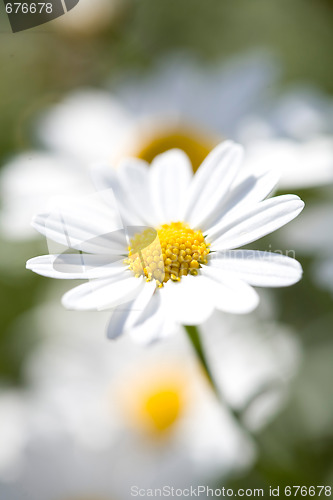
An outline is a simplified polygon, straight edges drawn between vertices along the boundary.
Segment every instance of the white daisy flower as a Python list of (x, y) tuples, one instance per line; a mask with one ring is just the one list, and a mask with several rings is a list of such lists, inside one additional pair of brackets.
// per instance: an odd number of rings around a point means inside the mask
[[(169, 485), (171, 489), (199, 487), (197, 476), (191, 477), (189, 481), (181, 479), (182, 470), (187, 478), (186, 464), (175, 455), (173, 464), (169, 456), (169, 474), (164, 474), (153, 465), (147, 472), (151, 475), (138, 476), (146, 457), (121, 455), (120, 450), (107, 449), (99, 452), (90, 451), (78, 447), (64, 435), (55, 441), (35, 440), (30, 446), (26, 454), (25, 466), (16, 480), (10, 483), (0, 483), (0, 497), (7, 500), (71, 500), (128, 500), (131, 496), (131, 492), (140, 489), (140, 498), (148, 499), (154, 497), (154, 490)], [(207, 479), (204, 484), (214, 486)]]
[[(168, 58), (146, 78), (131, 76), (113, 87), (112, 93), (87, 89), (71, 93), (63, 101), (47, 110), (37, 122), (36, 136), (44, 151), (34, 150), (23, 153), (13, 158), (0, 170), (0, 192), (2, 203), (0, 214), (0, 229), (7, 238), (24, 239), (34, 236), (30, 226), (30, 220), (35, 213), (44, 209), (47, 201), (51, 196), (71, 193), (84, 194), (89, 188), (86, 174), (90, 164), (97, 161), (104, 161), (115, 167), (124, 157), (132, 156), (142, 158), (150, 162), (156, 154), (175, 147), (186, 151), (197, 168), (210, 150), (225, 137), (237, 139), (237, 124), (245, 114), (253, 113), (256, 104), (263, 101), (263, 94), (272, 78), (273, 66), (265, 57), (248, 55), (242, 58), (236, 58), (219, 67), (203, 66), (189, 57)], [(87, 1), (82, 1), (82, 8), (86, 8)], [(69, 14), (62, 19), (69, 19)]]
[[(268, 252), (235, 249), (274, 231), (296, 217), (304, 207), (303, 202), (294, 194), (265, 199), (275, 186), (276, 176), (270, 172), (240, 172), (242, 148), (230, 142), (224, 142), (212, 151), (193, 177), (190, 161), (184, 153), (178, 150), (172, 150), (156, 158), (150, 166), (137, 160), (128, 160), (116, 171), (105, 166), (92, 170), (95, 182), (105, 200), (83, 201), (65, 206), (54, 212), (36, 216), (33, 223), (35, 228), (50, 239), (81, 252), (60, 255), (46, 255), (29, 260), (26, 267), (45, 277), (92, 280), (64, 294), (63, 303), (68, 309), (85, 310), (114, 309), (108, 328), (108, 336), (113, 339), (129, 329), (138, 341), (148, 342), (165, 336), (173, 330), (177, 324), (194, 325), (203, 322), (216, 309), (239, 314), (251, 312), (258, 304), (258, 295), (252, 286), (287, 286), (299, 281), (302, 273), (300, 264), (294, 259)], [(114, 194), (117, 202), (118, 217), (115, 212)]]
[[(5, 395), (3, 404), (0, 396), (0, 429), (2, 440), (0, 467), (0, 498), (19, 500), (24, 496), (32, 500), (83, 500), (88, 493), (93, 498), (127, 500), (131, 485), (136, 483), (144, 488), (171, 484), (176, 487), (185, 487), (225, 478), (252, 465), (256, 457), (256, 444), (230, 417), (225, 406), (219, 404), (193, 355), (182, 331), (149, 349), (143, 349), (124, 336), (110, 349), (105, 349), (105, 339), (94, 334), (106, 319), (105, 314), (67, 312), (52, 302), (31, 310), (17, 326), (25, 331), (27, 324), (44, 336), (26, 360), (24, 372), (30, 393), (24, 397)], [(288, 397), (290, 388), (288, 382), (298, 369), (299, 351), (297, 339), (287, 328), (251, 316), (245, 318), (226, 316), (219, 313), (203, 325), (205, 347), (218, 384), (225, 394), (225, 402), (244, 414), (247, 425), (258, 430), (270, 420)], [(32, 410), (37, 417), (33, 427), (30, 415)], [(280, 394), (279, 405), (275, 397)]]
[[(66, 500), (128, 500), (131, 492), (131, 486), (128, 481), (128, 469), (119, 480), (117, 476), (117, 457), (111, 450), (95, 453), (77, 447), (64, 433), (56, 440), (34, 439), (25, 453), (26, 460), (18, 476), (12, 482), (2, 482), (0, 477), (0, 497), (7, 500)], [(123, 488), (119, 487), (119, 481), (123, 480)]]
[[(157, 414), (150, 422), (142, 411), (145, 395), (154, 393), (166, 383), (188, 393), (196, 392), (198, 408), (193, 413), (202, 415), (198, 409), (212, 400), (196, 389), (198, 374), (191, 347), (181, 331), (164, 342), (155, 344), (151, 349), (142, 349), (125, 337), (115, 344), (112, 350), (105, 349), (105, 340), (92, 334), (105, 320), (104, 314), (97, 324), (95, 314), (65, 312), (55, 305), (47, 305), (37, 309), (34, 314), (34, 325), (43, 335), (43, 341), (27, 360), (26, 370), (28, 385), (62, 422), (66, 429), (80, 445), (93, 449), (103, 448), (111, 444), (120, 432), (143, 433), (147, 436), (156, 437), (174, 424), (184, 427), (182, 415), (173, 420), (172, 404), (160, 421)], [(257, 428), (262, 427), (273, 417), (287, 397), (289, 381), (295, 374), (299, 365), (300, 350), (296, 339), (290, 329), (252, 315), (245, 318), (217, 313), (202, 325), (205, 349), (216, 382), (224, 395), (224, 402), (245, 416), (248, 426)], [(120, 403), (119, 394), (124, 404), (122, 413), (111, 409), (109, 402)], [(187, 408), (190, 415), (196, 398), (190, 398)], [(130, 415), (141, 416), (139, 420), (131, 419)], [(216, 406), (210, 403), (207, 407), (212, 411)], [(194, 373), (188, 378), (190, 368)], [(193, 436), (191, 441), (195, 447), (195, 440)], [(133, 397), (134, 392), (141, 397)]]
[[(80, 497), (84, 491), (127, 500), (131, 484), (137, 484), (144, 488), (161, 486), (165, 484), (182, 487), (226, 477), (231, 473), (249, 467), (254, 461), (256, 453), (252, 438), (238, 426), (225, 406), (221, 407), (205, 375), (195, 357), (183, 331), (148, 349), (143, 349), (124, 336), (112, 349), (105, 349), (105, 339), (94, 334), (104, 314), (97, 321), (94, 313), (72, 313), (51, 302), (29, 313), (24, 321), (43, 335), (43, 339), (26, 359), (24, 372), (29, 391), (28, 405), (38, 409), (40, 415), (52, 415), (56, 426), (45, 433), (34, 434), (23, 413), (21, 427), (27, 436), (27, 442), (19, 457), (21, 467), (7, 489), (1, 489), (1, 480), (5, 481), (0, 472), (0, 496), (23, 485), (34, 500), (65, 499), (75, 494)], [(79, 481), (79, 470), (84, 468), (90, 464), (91, 472)], [(41, 481), (52, 473), (56, 484)], [(33, 493), (37, 476), (40, 481), (38, 495)], [(60, 465), (56, 467), (61, 449), (63, 453)], [(96, 481), (94, 471), (99, 469)], [(54, 466), (58, 474), (54, 478)], [(14, 420), (11, 412), (8, 417)]]
[[(6, 237), (14, 239), (24, 239), (33, 236), (30, 225), (33, 214), (43, 209), (48, 201), (52, 196), (69, 194), (84, 195), (91, 190), (88, 172), (89, 164), (95, 161), (105, 161), (109, 158), (113, 162), (112, 154), (117, 152), (122, 143), (121, 138), (130, 125), (130, 121), (122, 107), (106, 93), (90, 92), (76, 93), (56, 108), (52, 114), (49, 127), (42, 121), (40, 126), (42, 130), (50, 127), (54, 119), (54, 137), (54, 148), (49, 140), (44, 142), (42, 136), (42, 145), (49, 147), (48, 151), (31, 150), (16, 156), (1, 169), (0, 180), (0, 191), (2, 202), (0, 217), (0, 225), (1, 231)], [(65, 119), (58, 122), (58, 114)], [(57, 138), (62, 145), (56, 144)]]
[[(19, 408), (8, 413), (2, 405), (2, 418), (15, 424), (18, 414), (21, 420), (17, 432), (24, 432), (26, 443), (16, 460), (21, 464), (18, 472), (5, 487), (1, 482), (7, 478), (0, 473), (0, 496), (11, 498), (9, 492), (23, 490), (35, 500), (64, 499), (88, 494), (127, 499), (130, 486), (136, 483), (143, 487), (156, 487), (166, 484), (182, 487), (222, 478), (252, 465), (256, 457), (256, 445), (230, 416), (225, 406), (218, 403), (182, 331), (149, 349), (143, 349), (124, 336), (110, 349), (105, 349), (105, 340), (94, 333), (105, 320), (104, 313), (97, 320), (94, 313), (76, 313), (65, 311), (53, 303), (46, 303), (25, 317), (24, 326), (28, 324), (43, 335), (43, 339), (27, 358), (24, 371), (29, 389), (29, 397), (25, 402), (39, 414), (39, 433), (31, 433), (31, 423)], [(244, 415), (247, 424), (252, 428), (260, 428), (275, 415), (289, 394), (289, 381), (298, 368), (299, 348), (295, 336), (285, 327), (260, 320), (253, 315), (245, 319), (216, 314), (203, 326), (205, 346), (218, 384), (225, 394), (225, 401)], [(53, 415), (53, 425), (40, 432), (42, 415)], [(87, 468), (91, 472), (86, 475), (81, 472)]]
[(1, 388), (0, 393), (0, 439), (1, 443), (0, 454), (0, 484), (14, 482), (19, 476), (22, 468), (25, 462), (25, 453), (32, 441), (47, 438), (55, 439), (58, 435), (59, 427), (54, 414), (49, 413), (49, 408), (44, 404), (40, 404), (37, 398), (33, 398), (31, 392), (17, 389)]

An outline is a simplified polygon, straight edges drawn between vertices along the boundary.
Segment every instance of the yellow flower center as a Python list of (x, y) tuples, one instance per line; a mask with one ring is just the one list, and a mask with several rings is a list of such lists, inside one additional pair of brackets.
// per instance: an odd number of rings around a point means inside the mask
[(181, 412), (183, 404), (181, 396), (175, 388), (170, 388), (166, 387), (154, 394), (148, 395), (144, 403), (142, 410), (153, 429), (159, 433), (166, 431), (176, 422)]
[(133, 372), (134, 382), (129, 384), (130, 377), (121, 383), (117, 390), (118, 407), (121, 411), (121, 418), (128, 422), (129, 426), (144, 437), (148, 437), (154, 441), (167, 438), (172, 435), (178, 424), (188, 413), (192, 403), (191, 380), (187, 371), (178, 362), (166, 363), (161, 362), (158, 366), (150, 366), (147, 371), (142, 372), (142, 368)]
[(182, 150), (187, 154), (191, 161), (194, 171), (196, 171), (210, 151), (215, 147), (220, 140), (212, 134), (205, 134), (200, 131), (195, 130), (187, 126), (181, 127), (165, 127), (157, 125), (153, 133), (150, 128), (140, 141), (140, 147), (133, 155), (150, 163), (157, 155), (174, 148), (178, 148)]
[(187, 224), (180, 222), (171, 222), (173, 223), (163, 225), (156, 230), (149, 228), (131, 238), (129, 249), (128, 258), (124, 261), (133, 272), (136, 277), (146, 276), (147, 281), (156, 280), (157, 286), (161, 287), (165, 283), (170, 279), (174, 281), (180, 281), (182, 276), (190, 275), (197, 275), (200, 267), (208, 262), (207, 257), (209, 253), (209, 246), (200, 230), (193, 230)]

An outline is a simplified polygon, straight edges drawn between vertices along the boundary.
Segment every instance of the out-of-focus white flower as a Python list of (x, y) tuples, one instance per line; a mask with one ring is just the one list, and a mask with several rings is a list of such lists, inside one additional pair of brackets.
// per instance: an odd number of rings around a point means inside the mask
[[(25, 373), (34, 399), (52, 415), (74, 448), (63, 456), (64, 466), (59, 466), (58, 473), (65, 477), (55, 488), (59, 498), (66, 497), (62, 488), (72, 478), (70, 485), (74, 488), (77, 471), (73, 454), (79, 464), (81, 459), (91, 463), (92, 470), (101, 465), (97, 483), (93, 479), (92, 472), (82, 480), (88, 492), (102, 493), (104, 487), (117, 498), (127, 498), (129, 485), (136, 484), (142, 487), (161, 487), (164, 483), (182, 487), (224, 477), (238, 469), (249, 466), (255, 458), (255, 447), (251, 439), (240, 429), (229, 414), (227, 408), (218, 401), (192, 351), (191, 345), (182, 330), (162, 343), (145, 350), (123, 337), (110, 349), (106, 349), (105, 340), (95, 333), (98, 328), (95, 314), (66, 312), (55, 304), (47, 304), (34, 311), (34, 324), (43, 331), (44, 339), (28, 358)], [(204, 326), (204, 343), (215, 379), (224, 396), (225, 402), (241, 412), (246, 408), (245, 420), (250, 427), (257, 429), (274, 415), (288, 393), (288, 381), (298, 368), (299, 348), (294, 336), (285, 328), (250, 317), (245, 321), (216, 314)], [(51, 464), (59, 454), (58, 444), (50, 442)], [(27, 469), (36, 476), (31, 464)], [(106, 321), (102, 314), (97, 323)], [(48, 465), (44, 464), (41, 469), (47, 471)]]
[[(239, 173), (243, 149), (227, 140), (211, 152), (193, 177), (188, 157), (180, 150), (173, 150), (156, 157), (151, 166), (134, 159), (126, 162), (116, 170), (100, 167), (93, 170), (96, 185), (106, 199), (93, 204), (87, 201), (60, 207), (60, 212), (37, 215), (33, 222), (35, 228), (50, 239), (68, 247), (70, 254), (40, 256), (28, 261), (27, 268), (42, 275), (60, 279), (90, 279), (92, 280), (66, 293), (62, 300), (66, 308), (80, 310), (99, 310), (115, 308), (108, 329), (109, 338), (114, 338), (129, 330), (137, 341), (148, 342), (168, 335), (179, 324), (191, 325), (203, 322), (215, 309), (240, 314), (251, 312), (258, 305), (259, 299), (251, 285), (273, 287), (288, 286), (298, 281), (303, 273), (297, 260), (278, 254), (248, 250), (231, 250), (254, 241), (286, 224), (299, 214), (305, 204), (296, 196), (290, 194), (265, 200), (276, 184), (276, 176), (269, 171)], [(119, 217), (113, 217), (119, 207)], [(111, 199), (114, 192), (116, 203)], [(72, 249), (80, 250), (79, 254)]]
[(52, 414), (48, 413), (48, 407), (44, 404), (40, 405), (37, 397), (32, 400), (28, 391), (2, 388), (0, 392), (0, 481), (7, 482), (15, 481), (19, 475), (24, 462), (24, 454), (31, 441), (42, 438), (51, 439), (55, 439), (58, 431), (58, 426)]
[(10, 479), (17, 474), (20, 463), (22, 452), (26, 444), (27, 439), (24, 422), (25, 417), (24, 406), (20, 392), (8, 391), (1, 390), (0, 395), (0, 476), (3, 479)]
[(274, 60), (250, 58), (239, 69), (233, 60), (222, 78), (215, 72), (201, 67), (201, 74), (195, 66), (183, 65), (181, 59), (160, 66), (154, 75), (144, 78), (124, 81), (117, 92), (126, 108), (139, 117), (145, 117), (146, 125), (140, 134), (133, 135), (134, 154), (150, 160), (164, 148), (179, 147), (183, 149), (181, 142), (194, 152), (193, 145), (185, 142), (184, 137), (193, 137), (195, 143), (209, 149), (209, 145), (224, 138), (236, 140), (244, 145), (247, 153), (244, 168), (269, 165), (280, 173), (280, 188), (308, 188), (333, 182), (333, 99), (314, 88), (301, 86), (285, 92), (280, 98), (273, 95), (272, 88), (277, 72), (277, 66)]
[(320, 93), (317, 89), (300, 87), (287, 92), (275, 102), (271, 103), (262, 113), (247, 117), (239, 127), (239, 140), (246, 145), (247, 153), (247, 163), (249, 167), (269, 164), (282, 174), (279, 185), (282, 188), (306, 188), (320, 186), (333, 182), (333, 99)]
[[(43, 155), (48, 171), (51, 164), (56, 177), (66, 170), (69, 174), (68, 185), (72, 185), (72, 177), (76, 176), (78, 187), (82, 185), (85, 170), (90, 163), (102, 160), (115, 167), (124, 157), (131, 156), (141, 158), (150, 162), (157, 154), (175, 147), (186, 151), (196, 169), (214, 146), (224, 138), (236, 140), (244, 144), (247, 152), (244, 168), (251, 169), (253, 165), (273, 166), (281, 175), (280, 186), (284, 188), (299, 188), (320, 185), (333, 180), (332, 113), (332, 100), (314, 90), (296, 90), (287, 94), (277, 101), (272, 96), (272, 84), (277, 73), (275, 64), (267, 57), (247, 54), (240, 58), (235, 58), (222, 66), (205, 65), (184, 55), (164, 60), (146, 76), (130, 75), (113, 85), (112, 93), (87, 89), (74, 92), (44, 114), (37, 124), (37, 137), (51, 158), (47, 160)], [(2, 207), (0, 226), (5, 234), (12, 238), (25, 238), (33, 236), (29, 223), (36, 206), (35, 195), (38, 191), (39, 210), (44, 209), (46, 202), (54, 192), (45, 178), (40, 162), (31, 162), (31, 155), (40, 156), (36, 151), (16, 157), (2, 169), (0, 180)], [(26, 190), (22, 203), (18, 194), (24, 190), (26, 178), (34, 179), (34, 197)], [(58, 195), (67, 194), (64, 182)]]
[(317, 87), (304, 86), (295, 86), (278, 98), (273, 106), (271, 105), (260, 115), (258, 116), (258, 120), (262, 119), (262, 124), (266, 130), (266, 136), (270, 137), (275, 136), (288, 137), (296, 141), (305, 141), (324, 136), (332, 135), (333, 119), (333, 100), (323, 93), (322, 94)]
[(300, 359), (300, 345), (290, 328), (276, 323), (269, 319), (263, 320), (256, 316), (252, 315), (245, 318), (226, 315), (220, 312), (215, 312), (202, 326), (202, 340), (208, 363), (212, 367), (213, 377), (229, 405), (240, 412), (244, 421), (248, 427), (255, 431), (267, 424), (288, 399), (289, 385), (290, 380), (298, 371)]
[[(65, 433), (53, 440), (40, 437), (32, 439), (25, 453), (23, 462), (20, 472), (13, 481), (3, 481), (0, 476), (0, 497), (7, 500), (128, 500), (131, 491), (128, 479), (129, 470), (123, 471), (123, 476), (119, 477), (117, 467), (117, 455), (110, 449), (99, 452), (93, 452), (77, 447)], [(119, 487), (122, 479), (123, 487)], [(120, 492), (116, 493), (117, 485)]]
[(106, 94), (94, 92), (76, 94), (67, 102), (62, 103), (55, 110), (48, 126), (49, 119), (42, 121), (40, 127), (45, 133), (45, 144), (51, 148), (48, 152), (34, 151), (27, 152), (15, 157), (1, 170), (0, 183), (1, 204), (0, 221), (1, 230), (8, 237), (21, 239), (31, 237), (32, 233), (30, 224), (33, 214), (44, 209), (52, 196), (69, 194), (74, 195), (87, 193), (92, 187), (87, 175), (88, 166), (93, 162), (113, 160), (112, 154), (116, 154), (121, 145), (123, 135), (128, 128), (130, 122), (122, 108), (110, 97)]
[(75, 446), (65, 433), (55, 439), (46, 439), (40, 436), (32, 438), (29, 443), (29, 447), (25, 450), (20, 471), (12, 480), (4, 480), (0, 473), (0, 497), (7, 500), (66, 500), (126, 500), (127, 496), (114, 494), (113, 487), (113, 465), (116, 457), (108, 452), (100, 453), (91, 453)]
[(2, 211), (1, 215), (2, 231), (6, 236), (23, 238), (30, 236), (31, 230), (30, 222), (32, 209), (38, 211), (47, 206), (46, 194), (43, 187), (47, 186), (47, 195), (51, 197), (61, 194), (71, 195), (89, 193), (90, 185), (86, 172), (79, 168), (75, 161), (41, 152), (31, 151), (17, 156), (4, 168), (1, 174), (1, 181), (0, 188), (2, 195)]
[[(269, 94), (277, 73), (276, 61), (262, 53), (247, 53), (240, 57), (236, 57), (225, 62), (223, 66), (200, 63), (194, 59), (184, 54), (169, 58), (157, 64), (152, 72), (142, 76), (131, 74), (122, 79), (115, 88), (115, 95), (123, 105), (140, 124), (146, 125), (143, 136), (144, 141), (140, 140), (141, 127), (136, 130), (137, 136), (136, 153), (152, 155), (155, 147), (161, 153), (160, 146), (170, 150), (168, 142), (177, 140), (177, 132), (179, 136), (178, 141), (192, 140), (199, 150), (192, 153), (200, 155), (199, 147), (211, 147), (224, 138), (237, 139), (240, 124), (268, 101)], [(202, 156), (196, 163), (195, 168), (203, 160)], [(178, 147), (185, 149), (174, 143), (171, 147)], [(190, 155), (191, 151), (185, 151)]]
[[(251, 438), (235, 422), (225, 406), (221, 406), (192, 350), (184, 331), (167, 339), (164, 344), (157, 344), (148, 349), (143, 349), (124, 337), (110, 349), (106, 349), (105, 340), (101, 335), (96, 335), (96, 316), (91, 313), (72, 313), (50, 304), (38, 308), (34, 314), (34, 324), (43, 330), (44, 339), (27, 359), (25, 373), (30, 388), (31, 406), (36, 401), (58, 424), (57, 440), (43, 438), (51, 452), (50, 465), (55, 461), (52, 453), (59, 456), (61, 432), (68, 445), (68, 456), (64, 447), (63, 465), (57, 468), (57, 484), (54, 489), (48, 484), (52, 496), (41, 497), (47, 485), (42, 478), (50, 476), (49, 465), (40, 463), (39, 473), (41, 493), (35, 498), (65, 499), (76, 491), (66, 490), (67, 485), (74, 487), (79, 475), (75, 462), (75, 457), (85, 477), (84, 459), (92, 464), (92, 471), (76, 485), (78, 496), (82, 485), (87, 487), (86, 492), (92, 494), (94, 484), (98, 493), (111, 494), (120, 499), (128, 499), (130, 485), (138, 485), (143, 488), (158, 487), (168, 484), (177, 487), (184, 487), (225, 477), (232, 472), (249, 466), (255, 458), (255, 448)], [(35, 438), (26, 449), (26, 467), (31, 477), (27, 479), (27, 491), (32, 487), (32, 476), (37, 476), (36, 465), (30, 457)], [(101, 469), (95, 482), (93, 472), (99, 465)], [(97, 321), (105, 321), (102, 314)]]
[[(242, 117), (254, 110), (272, 79), (273, 66), (264, 56), (248, 56), (233, 60), (221, 67), (202, 66), (192, 59), (183, 57), (173, 58), (164, 62), (147, 78), (131, 77), (122, 82), (110, 93), (93, 90), (83, 90), (72, 93), (43, 115), (37, 125), (37, 137), (47, 152), (30, 151), (14, 158), (2, 168), (0, 179), (0, 191), (2, 202), (0, 217), (0, 228), (8, 237), (21, 239), (34, 236), (29, 225), (33, 214), (44, 209), (49, 198), (57, 191), (59, 195), (66, 194), (70, 188), (74, 194), (87, 189), (85, 175), (87, 167), (93, 162), (104, 161), (115, 167), (123, 157), (134, 156), (150, 161), (157, 154), (175, 147), (185, 150), (196, 167), (219, 141), (226, 137), (236, 137), (237, 124)], [(32, 191), (26, 188), (27, 183), (33, 186)], [(68, 181), (62, 177), (68, 173)], [(92, 7), (95, 2), (88, 0)]]
[(321, 287), (330, 290), (333, 294), (333, 232), (329, 229), (333, 227), (333, 205), (327, 202), (326, 203), (314, 204), (302, 220), (295, 224), (292, 231), (285, 228), (282, 234), (282, 239), (295, 249), (296, 253), (315, 257), (315, 261), (312, 267), (312, 274), (315, 282)]
[[(0, 456), (0, 496), (10, 500), (58, 500), (93, 498), (127, 500), (131, 485), (156, 489), (166, 484), (181, 488), (221, 479), (238, 470), (251, 466), (256, 455), (256, 448), (251, 438), (240, 429), (225, 407), (216, 399), (183, 331), (148, 349), (135, 345), (125, 335), (109, 350), (99, 332), (108, 318), (108, 313), (77, 313), (66, 311), (53, 302), (38, 307), (18, 323), (18, 328), (28, 324), (44, 337), (27, 359), (24, 372), (29, 393), (4, 394), (0, 399), (0, 427), (2, 445)], [(299, 348), (297, 341), (288, 329), (253, 315), (243, 319), (215, 313), (203, 326), (204, 346), (216, 384), (222, 393), (225, 403), (238, 411), (249, 428), (256, 430), (271, 420), (288, 396), (288, 382), (298, 368)]]
[(324, 137), (315, 138), (311, 140), (299, 143), (287, 138), (272, 138), (264, 140), (255, 141), (247, 146), (248, 157), (246, 168), (250, 169), (254, 166), (259, 167), (269, 164), (272, 168), (281, 173), (281, 179), (278, 187), (286, 189), (291, 189), (309, 188), (328, 184), (333, 182), (333, 138), (328, 136)]

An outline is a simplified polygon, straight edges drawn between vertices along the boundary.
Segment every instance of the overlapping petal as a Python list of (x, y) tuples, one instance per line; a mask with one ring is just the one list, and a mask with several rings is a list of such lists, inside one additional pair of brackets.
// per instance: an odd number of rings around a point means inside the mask
[[(123, 192), (126, 193), (125, 199), (126, 205), (126, 209), (130, 208), (132, 214), (134, 213), (138, 215), (141, 221), (148, 225), (155, 225), (157, 221), (156, 215), (154, 212), (149, 190), (149, 168), (147, 163), (141, 160), (130, 158), (121, 163), (118, 169), (117, 168), (118, 179)], [(131, 217), (131, 221), (133, 224), (133, 217)]]
[(154, 293), (151, 299), (145, 308), (139, 316), (130, 331), (131, 336), (137, 343), (144, 344), (149, 344), (165, 336), (173, 330), (174, 326), (174, 322), (167, 315), (168, 311), (164, 309), (160, 293)]
[(148, 306), (156, 289), (156, 284), (152, 281), (146, 283), (141, 289), (135, 299), (128, 303), (119, 305), (113, 312), (107, 329), (107, 334), (108, 338), (112, 339), (116, 338), (128, 330), (132, 328), (135, 323), (140, 320), (140, 317)]
[(119, 214), (115, 206), (114, 210), (104, 205), (100, 199), (93, 197), (88, 197), (85, 199), (78, 199), (72, 202), (64, 201), (59, 208), (57, 206), (48, 213), (36, 215), (32, 222), (33, 227), (49, 239), (54, 241), (66, 247), (75, 249), (90, 253), (98, 253), (114, 255), (123, 255), (127, 245), (126, 235)]
[(259, 302), (259, 297), (255, 290), (248, 284), (241, 280), (233, 273), (222, 270), (217, 268), (213, 268), (209, 266), (204, 266), (202, 269), (202, 275), (210, 279), (211, 285), (210, 294), (216, 308), (222, 311), (237, 314), (245, 314), (254, 310), (257, 306)]
[(189, 159), (183, 151), (174, 149), (160, 155), (152, 162), (150, 169), (150, 189), (153, 207), (156, 213), (160, 223), (163, 223), (177, 220), (182, 209), (192, 177), (192, 168)]
[(119, 211), (123, 224), (142, 224), (143, 221), (131, 205), (129, 191), (119, 179), (119, 175), (116, 170), (111, 168), (107, 165), (101, 165), (95, 165), (91, 170), (92, 180), (96, 188), (107, 205), (110, 205), (113, 209), (115, 205), (114, 200), (117, 200), (117, 210)]
[(265, 200), (255, 205), (250, 209), (244, 207), (244, 211), (238, 212), (232, 217), (222, 218), (220, 222), (210, 229), (207, 234), (208, 240), (212, 242), (211, 250), (223, 250), (236, 248), (252, 242), (278, 229), (292, 220), (302, 211), (304, 204), (297, 195), (282, 195), (271, 199)]
[(226, 197), (225, 204), (223, 208), (224, 213), (230, 213), (231, 210), (240, 208), (262, 201), (270, 195), (278, 183), (279, 177), (278, 173), (270, 169), (258, 172), (255, 171), (251, 172), (232, 186), (229, 193)]
[(241, 164), (243, 152), (241, 147), (229, 141), (225, 141), (214, 149), (207, 157), (199, 168), (191, 183), (183, 215), (185, 220), (193, 227), (207, 227), (215, 217), (222, 207), (225, 200), (225, 196), (236, 176)]
[(82, 254), (65, 254), (53, 255), (49, 254), (33, 258), (28, 261), (26, 265), (27, 268), (42, 276), (60, 279), (93, 279), (111, 276), (116, 276), (124, 272), (124, 268), (123, 259), (115, 258), (108, 255)]

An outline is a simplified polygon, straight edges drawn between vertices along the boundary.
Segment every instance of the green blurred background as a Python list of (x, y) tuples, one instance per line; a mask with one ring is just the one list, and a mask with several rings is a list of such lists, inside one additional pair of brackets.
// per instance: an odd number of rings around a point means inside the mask
[[(66, 33), (53, 29), (52, 24), (12, 35), (2, 4), (0, 4), (0, 166), (11, 156), (34, 145), (30, 124), (38, 111), (73, 89), (84, 86), (103, 87), (105, 83), (115, 81), (125, 72), (134, 69), (145, 74), (163, 56), (177, 50), (191, 51), (202, 61), (220, 61), (252, 48), (266, 48), (278, 57), (283, 67), (282, 88), (293, 82), (310, 82), (329, 93), (333, 93), (333, 0), (128, 0), (112, 23), (95, 33)], [(291, 400), (287, 408), (263, 431), (257, 436), (261, 452), (257, 465), (243, 478), (233, 478), (229, 484), (246, 488), (290, 484), (312, 485), (333, 483), (333, 396), (331, 387), (333, 378), (333, 324), (332, 297), (315, 286), (308, 275), (311, 259), (301, 258), (305, 273), (303, 281), (294, 287), (274, 292), (278, 302), (279, 319), (295, 328), (304, 347), (304, 361), (299, 375), (293, 383)], [(35, 332), (27, 330), (24, 338), (16, 338), (12, 324), (42, 298), (47, 286), (47, 280), (25, 271), (24, 264), (27, 258), (45, 251), (45, 242), (16, 243), (2, 240), (0, 266), (0, 376), (3, 385), (21, 384), (20, 368), (25, 355), (37, 340)], [(300, 193), (311, 208), (311, 201), (322, 197), (321, 191), (307, 190)]]

